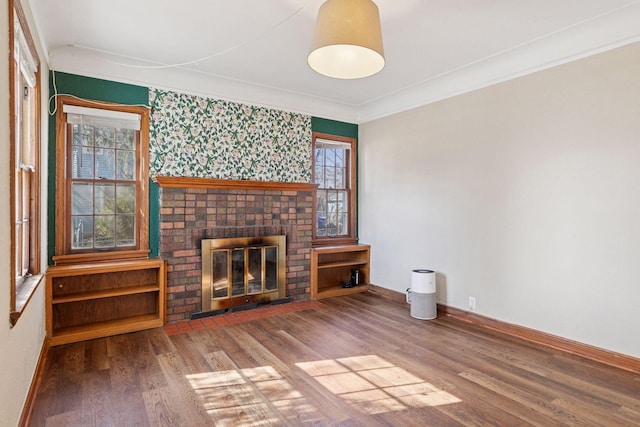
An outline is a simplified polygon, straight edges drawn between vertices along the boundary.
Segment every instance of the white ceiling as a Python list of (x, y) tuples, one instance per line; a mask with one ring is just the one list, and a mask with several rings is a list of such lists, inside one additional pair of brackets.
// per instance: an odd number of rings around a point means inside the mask
[(376, 0), (380, 10), (387, 66), (378, 74), (361, 80), (337, 80), (318, 75), (307, 66), (306, 59), (317, 12), (322, 0), (29, 0), (40, 36), (47, 51), (49, 65), (54, 70), (176, 90), (310, 114), (317, 116), (360, 123), (503, 81), (640, 40), (640, 1), (618, 0)]

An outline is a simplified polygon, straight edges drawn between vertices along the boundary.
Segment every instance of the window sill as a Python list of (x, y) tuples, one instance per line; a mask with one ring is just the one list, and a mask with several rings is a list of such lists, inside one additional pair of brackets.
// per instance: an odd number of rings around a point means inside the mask
[(329, 246), (350, 245), (356, 244), (358, 240), (357, 238), (349, 237), (333, 237), (331, 238), (319, 238), (313, 239), (312, 244), (313, 247)]
[(80, 263), (88, 263), (104, 261), (131, 260), (129, 259), (144, 259), (148, 258), (150, 250), (146, 249), (141, 250), (134, 250), (120, 251), (87, 253), (79, 254), (57, 255), (52, 258), (56, 265), (62, 265)]
[(11, 327), (15, 326), (22, 313), (45, 275), (41, 274), (36, 274), (28, 277), (22, 280), (22, 282), (16, 287), (17, 289), (15, 301), (15, 305), (10, 313), (10, 323)]

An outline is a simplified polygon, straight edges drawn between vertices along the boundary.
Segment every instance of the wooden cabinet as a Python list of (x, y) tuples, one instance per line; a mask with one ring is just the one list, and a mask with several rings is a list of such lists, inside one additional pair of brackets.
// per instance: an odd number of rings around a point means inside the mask
[(164, 325), (165, 309), (165, 285), (166, 281), (165, 262), (159, 259), (142, 259), (99, 263), (52, 266), (46, 271), (46, 320), (47, 332), (51, 346), (125, 333)]
[[(320, 299), (335, 296), (367, 291), (370, 278), (369, 277), (370, 245), (359, 244), (361, 245), (347, 245), (313, 248), (311, 252), (311, 298)], [(351, 281), (352, 270), (358, 270), (359, 278), (359, 286), (351, 287), (344, 287), (343, 283)]]

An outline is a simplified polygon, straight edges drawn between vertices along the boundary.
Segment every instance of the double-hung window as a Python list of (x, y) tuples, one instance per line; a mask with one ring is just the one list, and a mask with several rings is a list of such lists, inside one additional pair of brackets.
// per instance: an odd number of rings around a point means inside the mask
[(314, 234), (314, 243), (322, 244), (355, 243), (355, 139), (324, 134), (313, 133), (313, 168), (314, 182), (318, 186), (315, 193), (314, 214), (315, 221)]
[(10, 26), (12, 58), (10, 65), (10, 77), (11, 121), (10, 125), (11, 153), (10, 163), (11, 173), (11, 208), (12, 248), (11, 259), (12, 267), (10, 309), (12, 326), (16, 322), (40, 279), (40, 151), (40, 100), (39, 63), (37, 54), (19, 2), (10, 2), (13, 5)]
[(64, 160), (64, 167), (59, 167), (57, 172), (60, 179), (57, 187), (58, 213), (56, 236), (57, 249), (55, 262), (88, 260), (109, 258), (125, 258), (146, 256), (148, 252), (147, 221), (148, 200), (147, 191), (148, 168), (146, 158), (147, 144), (141, 123), (148, 121), (147, 108), (82, 101), (62, 96), (59, 104), (58, 153)]

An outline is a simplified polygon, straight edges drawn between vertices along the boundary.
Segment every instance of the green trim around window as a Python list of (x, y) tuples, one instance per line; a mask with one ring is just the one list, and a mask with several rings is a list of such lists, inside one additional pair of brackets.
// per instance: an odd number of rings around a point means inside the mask
[(358, 138), (358, 125), (344, 122), (321, 118), (312, 117), (312, 131), (322, 133), (353, 138)]
[[(133, 85), (59, 72), (55, 72), (55, 89), (54, 85), (54, 71), (50, 71), (49, 76), (49, 82), (50, 94), (70, 95), (86, 99), (130, 105), (149, 105), (149, 91), (147, 87)], [(56, 139), (56, 118), (54, 114), (49, 116), (48, 162), (50, 166), (48, 180), (48, 217), (47, 221), (48, 239), (48, 264), (53, 265), (52, 257), (55, 253), (55, 216), (56, 196), (55, 191)], [(156, 184), (150, 184), (149, 193), (149, 241), (150, 257), (158, 257), (159, 237), (159, 205), (158, 190)], [(57, 100), (52, 98), (49, 105), (50, 112), (54, 109)]]
[(356, 140), (356, 186), (355, 190), (356, 194), (355, 231), (355, 236), (357, 239), (359, 235), (358, 224), (359, 213), (358, 206), (358, 190), (359, 186), (358, 179), (359, 162), (358, 149), (358, 125), (356, 124), (349, 123), (322, 118), (312, 117), (312, 132), (316, 132), (346, 137), (355, 138)]

